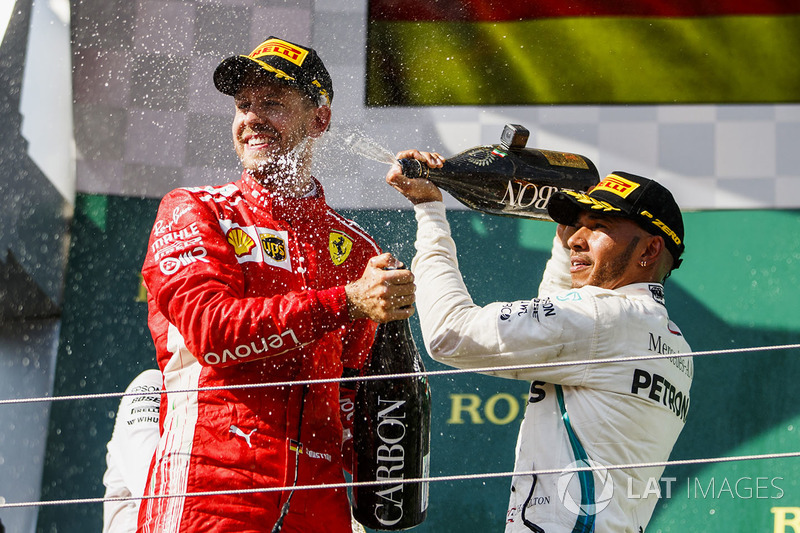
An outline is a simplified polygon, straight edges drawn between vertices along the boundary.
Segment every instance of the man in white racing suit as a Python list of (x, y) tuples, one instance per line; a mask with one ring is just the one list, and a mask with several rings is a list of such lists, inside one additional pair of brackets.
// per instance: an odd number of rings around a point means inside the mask
[[(417, 286), (417, 304), (425, 346), (435, 360), (464, 369), (540, 364), (532, 368), (486, 372), (496, 376), (531, 381), (527, 407), (518, 437), (515, 467), (505, 532), (644, 532), (658, 498), (656, 487), (664, 467), (606, 467), (666, 462), (684, 425), (690, 403), (689, 393), (693, 371), (692, 358), (676, 355), (691, 350), (677, 326), (669, 319), (664, 300), (663, 282), (680, 263), (684, 248), (682, 214), (668, 190), (652, 180), (620, 171), (609, 175), (588, 193), (560, 192), (552, 197), (547, 210), (559, 225), (538, 298), (475, 306), (463, 282), (440, 191), (430, 181), (405, 179), (396, 164), (385, 179), (414, 203), (418, 229), (413, 270)], [(415, 157), (433, 167), (442, 166), (441, 155), (407, 150), (397, 158)]]
[[(162, 385), (162, 375), (159, 369), (148, 369), (138, 374), (125, 390), (125, 394), (120, 401), (112, 436), (107, 445), (106, 463), (107, 467), (103, 477), (106, 501), (103, 506), (103, 533), (132, 533), (136, 531), (141, 498), (144, 492), (151, 461), (159, 439), (159, 415)], [(120, 501), (112, 498), (135, 498)]]

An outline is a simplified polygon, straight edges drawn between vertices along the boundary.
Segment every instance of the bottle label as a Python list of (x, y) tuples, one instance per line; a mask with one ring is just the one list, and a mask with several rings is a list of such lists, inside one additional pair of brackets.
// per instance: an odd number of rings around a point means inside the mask
[(538, 185), (519, 179), (508, 180), (506, 192), (501, 201), (507, 208), (514, 209), (523, 209), (532, 207), (543, 210), (545, 209), (552, 195), (559, 190), (556, 186)]
[(483, 146), (470, 149), (460, 153), (452, 157), (451, 161), (456, 162), (463, 159), (472, 164), (481, 167), (489, 165), (499, 157), (503, 157), (508, 154), (499, 155), (501, 154), (495, 154), (491, 147)]
[[(428, 488), (425, 482), (406, 483), (411, 479), (428, 478), (428, 456), (430, 452), (430, 390), (426, 378), (420, 377), (391, 379), (363, 381), (357, 388), (353, 423), (354, 435), (354, 453), (353, 480), (358, 483), (353, 489), (353, 512), (355, 519), (369, 529), (385, 531), (405, 530), (425, 521)], [(424, 365), (413, 341), (408, 319), (381, 324), (377, 331), (366, 373), (375, 376), (413, 371), (424, 372)], [(373, 482), (368, 485), (359, 482)]]
[[(376, 463), (378, 467), (376, 473), (376, 480), (381, 481), (399, 480), (403, 478), (405, 463), (405, 451), (403, 440), (406, 433), (405, 423), (401, 420), (405, 418), (405, 400), (385, 400), (378, 397), (378, 418), (379, 422), (376, 428), (376, 433), (382, 444), (376, 448)], [(374, 509), (374, 516), (383, 526), (392, 526), (398, 523), (403, 517), (403, 494), (404, 484), (399, 484), (376, 492), (379, 500)]]
[(544, 150), (538, 150), (547, 160), (551, 165), (574, 168), (588, 169), (589, 167), (584, 158), (576, 154), (561, 152), (555, 152)]

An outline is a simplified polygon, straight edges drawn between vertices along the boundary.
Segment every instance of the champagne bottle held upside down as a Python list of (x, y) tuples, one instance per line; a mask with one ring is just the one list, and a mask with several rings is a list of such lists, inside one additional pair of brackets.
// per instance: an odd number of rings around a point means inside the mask
[(469, 208), (495, 215), (544, 220), (551, 220), (547, 212), (547, 203), (555, 192), (565, 189), (584, 192), (599, 182), (599, 176), (594, 164), (588, 158), (577, 154), (529, 148), (525, 148), (529, 134), (528, 130), (519, 125), (507, 124), (502, 132), (500, 144), (473, 147), (445, 160), (441, 168), (431, 168), (416, 159), (403, 159), (399, 161), (404, 175), (409, 178), (424, 178), (430, 180)]

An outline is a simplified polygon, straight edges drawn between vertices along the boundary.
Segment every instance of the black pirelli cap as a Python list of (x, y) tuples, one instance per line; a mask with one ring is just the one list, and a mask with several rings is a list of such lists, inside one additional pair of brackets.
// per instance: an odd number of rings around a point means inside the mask
[(651, 234), (662, 236), (674, 260), (673, 269), (678, 268), (682, 261), (680, 257), (684, 250), (684, 228), (681, 211), (669, 190), (654, 180), (621, 171), (615, 171), (607, 176), (597, 185), (586, 193), (565, 190), (555, 194), (548, 203), (548, 213), (552, 219), (561, 224), (574, 225), (581, 210), (600, 212), (605, 215), (623, 217), (633, 220)]
[(215, 70), (213, 77), (216, 88), (222, 93), (232, 96), (239, 90), (250, 73), (262, 74), (297, 88), (305, 93), (320, 105), (330, 105), (333, 97), (332, 80), (324, 64), (314, 49), (272, 36), (256, 47), (250, 54), (233, 56), (222, 61)]

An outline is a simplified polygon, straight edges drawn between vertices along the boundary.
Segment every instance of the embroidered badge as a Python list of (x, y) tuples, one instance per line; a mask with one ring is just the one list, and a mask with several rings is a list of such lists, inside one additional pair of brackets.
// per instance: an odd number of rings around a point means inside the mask
[(340, 265), (346, 261), (352, 249), (353, 241), (346, 235), (340, 232), (335, 231), (331, 231), (329, 235), (329, 252), (334, 265)]

